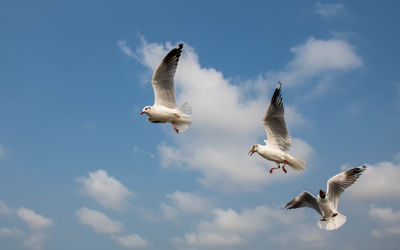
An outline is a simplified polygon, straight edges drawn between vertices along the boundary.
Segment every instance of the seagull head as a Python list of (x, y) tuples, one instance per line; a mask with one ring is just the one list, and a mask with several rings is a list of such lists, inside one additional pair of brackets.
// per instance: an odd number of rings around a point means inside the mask
[(151, 110), (151, 106), (146, 106), (146, 108), (145, 106), (140, 114), (141, 114), (141, 115), (146, 113), (146, 114)]
[(251, 157), (254, 152), (258, 152), (258, 145), (256, 144), (254, 144), (251, 148), (248, 154), (249, 154)]
[(326, 194), (325, 191), (321, 190), (319, 191), (319, 195), (321, 199), (325, 199)]

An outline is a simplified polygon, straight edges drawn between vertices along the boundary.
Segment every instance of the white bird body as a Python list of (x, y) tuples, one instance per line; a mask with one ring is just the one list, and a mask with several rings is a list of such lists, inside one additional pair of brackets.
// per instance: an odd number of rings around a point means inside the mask
[(342, 226), (348, 218), (338, 212), (338, 200), (343, 191), (355, 182), (366, 168), (364, 165), (338, 174), (329, 179), (327, 183), (327, 193), (321, 189), (319, 194), (316, 198), (310, 192), (304, 191), (285, 205), (284, 208), (293, 209), (304, 207), (312, 208), (322, 216), (317, 224), (319, 228), (327, 230), (335, 230)]
[(305, 162), (288, 154), (287, 151), (291, 145), (291, 139), (287, 130), (284, 114), (284, 109), (281, 94), (281, 85), (279, 81), (271, 99), (271, 101), (265, 114), (263, 120), (264, 127), (267, 135), (268, 140), (264, 140), (266, 144), (264, 145), (257, 144), (253, 145), (249, 153), (251, 156), (255, 151), (261, 156), (266, 159), (277, 163), (278, 167), (269, 169), (271, 174), (274, 169), (281, 168), (280, 164), (283, 163), (282, 170), (286, 173), (285, 165), (288, 165), (297, 171), (303, 170), (305, 166)]
[(270, 147), (267, 143), (266, 145), (262, 145), (258, 144), (258, 154), (263, 157), (263, 158), (277, 163), (277, 164), (282, 163), (283, 163), (289, 159), (288, 155), (287, 153), (273, 147)]
[(168, 122), (173, 124), (173, 128), (177, 133), (185, 131), (190, 125), (192, 121), (191, 115), (192, 111), (191, 107), (187, 102), (177, 108), (176, 105), (174, 87), (174, 77), (180, 56), (182, 52), (183, 44), (180, 44), (170, 51), (164, 58), (154, 73), (152, 79), (152, 84), (154, 92), (154, 105), (144, 107), (141, 114), (148, 114), (148, 121), (154, 123), (164, 123)]

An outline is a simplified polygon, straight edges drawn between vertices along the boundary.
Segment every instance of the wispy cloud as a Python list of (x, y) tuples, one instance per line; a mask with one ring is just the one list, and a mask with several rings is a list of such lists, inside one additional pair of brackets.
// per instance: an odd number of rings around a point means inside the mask
[(202, 214), (208, 212), (212, 206), (212, 203), (206, 198), (194, 193), (176, 191), (165, 196), (169, 198), (172, 204), (168, 205), (164, 203), (161, 203), (161, 208), (163, 213), (166, 218), (171, 219), (175, 219), (178, 215), (187, 214)]
[(121, 40), (117, 41), (117, 43), (118, 46), (124, 54), (130, 57), (131, 57), (135, 58), (135, 54), (130, 48), (127, 44), (127, 41), (125, 40)]
[(375, 229), (371, 231), (371, 235), (376, 238), (383, 238), (389, 236), (395, 236), (393, 235), (399, 236), (400, 234), (400, 224), (399, 226), (400, 218), (400, 211), (396, 211), (389, 207), (382, 208), (374, 206), (371, 206), (370, 209), (369, 213), (371, 217), (378, 221), (381, 226), (381, 228), (379, 229)]
[(98, 233), (110, 234), (117, 233), (121, 232), (123, 229), (123, 225), (121, 222), (112, 220), (104, 214), (98, 211), (90, 209), (83, 207), (76, 212), (76, 216), (78, 217), (80, 223), (82, 224), (89, 225), (94, 230)]
[(0, 236), (3, 237), (11, 237), (22, 236), (25, 234), (22, 231), (14, 227), (13, 228), (3, 227), (4, 228), (0, 228)]
[(120, 246), (128, 248), (143, 248), (147, 246), (148, 246), (148, 242), (137, 234), (130, 234), (132, 235), (120, 236), (112, 236), (112, 239), (117, 242)]
[(318, 2), (315, 6), (315, 9), (314, 9), (316, 13), (325, 18), (330, 18), (336, 16), (344, 10), (344, 5), (340, 3), (336, 4), (326, 4)]
[(133, 192), (129, 190), (120, 182), (113, 177), (108, 175), (106, 171), (102, 170), (98, 170), (94, 172), (90, 172), (88, 177), (80, 177), (76, 179), (77, 182), (83, 184), (81, 188), (84, 193), (94, 198), (98, 202), (105, 207), (117, 210), (121, 210), (128, 205), (128, 198), (133, 196)]
[(13, 212), (13, 210), (6, 205), (1, 199), (0, 201), (0, 215), (5, 215), (12, 214)]

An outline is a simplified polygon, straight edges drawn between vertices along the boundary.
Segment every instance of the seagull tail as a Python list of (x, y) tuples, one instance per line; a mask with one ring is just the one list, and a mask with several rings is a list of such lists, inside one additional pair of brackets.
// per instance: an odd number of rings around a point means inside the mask
[(317, 224), (320, 229), (329, 230), (335, 230), (342, 226), (345, 222), (346, 222), (347, 218), (346, 216), (339, 213), (338, 212), (337, 216), (327, 218), (327, 221), (321, 221), (319, 220)]
[(288, 165), (292, 167), (294, 170), (298, 172), (304, 170), (305, 166), (305, 161), (298, 159), (289, 155), (288, 160), (287, 158)]
[(185, 103), (181, 105), (177, 108), (180, 113), (183, 114), (181, 122), (177, 122), (176, 125), (175, 125), (179, 132), (181, 133), (188, 129), (192, 122), (192, 108), (190, 104), (186, 102)]

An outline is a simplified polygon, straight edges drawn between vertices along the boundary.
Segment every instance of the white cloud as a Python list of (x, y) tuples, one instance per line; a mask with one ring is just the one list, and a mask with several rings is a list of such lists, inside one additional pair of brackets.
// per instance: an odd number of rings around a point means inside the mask
[(43, 249), (43, 245), (45, 242), (47, 238), (47, 234), (42, 231), (33, 231), (24, 242), (24, 245), (31, 248), (36, 250), (40, 250)]
[(117, 43), (118, 46), (124, 54), (130, 57), (135, 57), (135, 54), (130, 48), (127, 44), (127, 41), (125, 40), (121, 40), (117, 41)]
[(373, 206), (371, 206), (369, 213), (372, 217), (381, 221), (381, 222), (388, 223), (396, 223), (400, 221), (400, 211), (393, 211), (393, 209), (391, 207), (381, 208)]
[(7, 237), (22, 236), (23, 234), (24, 233), (20, 230), (14, 227), (15, 228), (11, 228), (3, 227), (4, 228), (0, 228), (0, 237)]
[(10, 209), (1, 199), (0, 201), (0, 215), (4, 215), (11, 214), (13, 212), (12, 209)]
[(26, 207), (22, 207), (17, 210), (17, 214), (19, 218), (29, 225), (29, 226), (32, 230), (36, 230), (48, 228), (48, 227), (52, 226), (53, 222), (52, 220), (41, 215), (30, 209), (24, 208)]
[(325, 4), (318, 2), (315, 6), (315, 12), (325, 18), (329, 18), (337, 15), (342, 11), (344, 10), (344, 5), (340, 3), (338, 4)]
[[(291, 48), (291, 50), (294, 54), (294, 58), (286, 67), (285, 71), (275, 72), (267, 72), (266, 77), (267, 81), (274, 81), (281, 80), (287, 86), (291, 86), (303, 83), (315, 77), (324, 77), (326, 82), (321, 82), (322, 86), (318, 87), (325, 89), (326, 84), (329, 75), (357, 68), (363, 65), (362, 59), (354, 52), (354, 48), (344, 39), (334, 38), (326, 40), (318, 39), (311, 37), (303, 44)], [(317, 92), (321, 92), (321, 90), (316, 89)]]
[(112, 236), (113, 239), (120, 245), (127, 248), (142, 248), (147, 246), (148, 244), (148, 242), (137, 234), (131, 234), (133, 235), (119, 236)]
[(85, 207), (83, 207), (76, 212), (76, 216), (78, 217), (80, 223), (83, 224), (91, 226), (97, 233), (112, 234), (121, 232), (123, 229), (123, 225), (121, 222), (112, 220), (109, 218), (104, 214), (98, 211), (89, 209)]
[(390, 162), (386, 161), (382, 162), (372, 165), (367, 164), (367, 170), (363, 174), (363, 175), (348, 191), (350, 194), (359, 199), (367, 200), (386, 199), (390, 200), (400, 198), (400, 185), (398, 185), (398, 181), (400, 178), (400, 162)]
[(170, 199), (174, 206), (170, 206), (164, 203), (161, 203), (161, 209), (163, 212), (165, 217), (169, 219), (173, 219), (177, 217), (177, 215), (182, 213), (189, 214), (201, 214), (207, 212), (212, 208), (212, 204), (208, 199), (201, 196), (197, 194), (185, 192), (176, 191), (165, 196)]
[(128, 198), (134, 194), (127, 189), (124, 185), (113, 177), (108, 176), (107, 172), (103, 170), (97, 170), (97, 171), (89, 173), (89, 177), (83, 177), (77, 178), (77, 182), (82, 184), (82, 191), (88, 195), (93, 197), (98, 202), (105, 207), (117, 210), (121, 210), (128, 205)]
[(376, 238), (383, 238), (387, 236), (398, 235), (400, 235), (400, 211), (394, 211), (391, 207), (381, 208), (373, 206), (371, 206), (369, 212), (370, 216), (379, 221), (381, 225), (381, 229), (379, 230), (375, 229), (371, 231), (372, 236)]
[(212, 213), (214, 217), (209, 221), (200, 221), (197, 225), (194, 231), (186, 233), (181, 237), (177, 237), (173, 239), (174, 243), (188, 247), (230, 247), (248, 243), (258, 234), (266, 234), (271, 231), (285, 231), (285, 235), (280, 238), (277, 234), (267, 240), (283, 245), (288, 244), (288, 239), (290, 239), (290, 244), (297, 243), (301, 243), (308, 246), (322, 246), (327, 243), (328, 237), (324, 232), (320, 233), (316, 225), (308, 225), (304, 220), (304, 216), (298, 215), (290, 216), (283, 210), (266, 206), (258, 206), (252, 209), (245, 209), (241, 212), (238, 212), (233, 209), (214, 209)]

